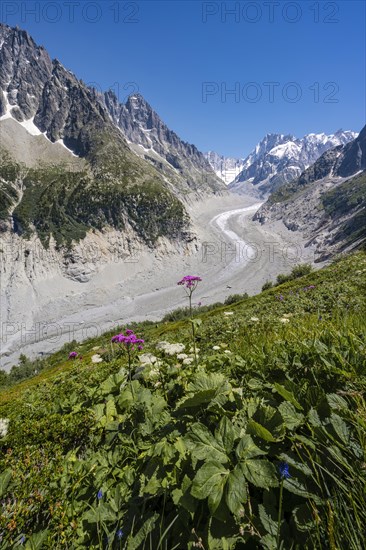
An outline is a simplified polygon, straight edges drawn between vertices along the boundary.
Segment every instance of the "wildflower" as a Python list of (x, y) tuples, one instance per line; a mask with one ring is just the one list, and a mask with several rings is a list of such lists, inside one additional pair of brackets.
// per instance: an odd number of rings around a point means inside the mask
[(157, 357), (150, 353), (146, 353), (139, 356), (139, 360), (141, 364), (146, 365), (151, 364), (155, 364), (157, 361)]
[(199, 308), (202, 304), (201, 300), (199, 303), (198, 301), (198, 306)]
[(20, 539), (20, 544), (23, 545), (25, 541), (25, 537), (23, 534)]
[(288, 318), (281, 318), (280, 321), (281, 323), (285, 324), (290, 322)]
[(76, 359), (74, 358), (78, 357), (78, 353), (74, 351), (73, 351), (69, 353), (69, 357), (67, 358), (72, 359)]
[(188, 355), (184, 353), (181, 353), (177, 355), (177, 359), (179, 360), (183, 360), (189, 357), (188, 356)]
[(230, 355), (228, 354), (232, 354), (233, 353), (229, 350), (224, 350), (224, 353)]
[(214, 345), (212, 349), (216, 351), (220, 350), (221, 349), (220, 346), (215, 345), (215, 347)]
[(183, 360), (183, 365), (187, 365), (191, 364), (194, 360), (192, 357), (188, 357)]
[(201, 277), (195, 276), (185, 276), (176, 284), (184, 287), (193, 291), (197, 286), (198, 282), (202, 281)]
[(116, 534), (117, 538), (120, 540), (121, 540), (123, 536), (123, 532), (122, 529), (119, 529)]
[(103, 361), (102, 357), (98, 354), (94, 354), (91, 358), (92, 363), (99, 363)]
[(97, 499), (100, 500), (103, 498), (103, 493), (101, 489), (100, 489), (97, 494)]
[(250, 320), (250, 321), (257, 322), (259, 321), (259, 318), (255, 317), (251, 317)]
[(0, 418), (0, 438), (2, 438), (6, 436), (8, 432), (9, 420), (9, 419), (4, 418)]
[(282, 294), (279, 296), (279, 300), (282, 301), (284, 300), (284, 298)]
[(171, 356), (177, 354), (182, 353), (185, 348), (185, 344), (181, 343), (172, 344), (166, 341), (160, 341), (156, 346), (156, 348), (165, 352), (166, 354)]
[(282, 479), (287, 479), (291, 478), (291, 474), (289, 472), (289, 467), (288, 463), (284, 462), (280, 462), (280, 463), (278, 467), (280, 475)]
[(230, 311), (225, 311), (224, 314), (226, 316), (230, 316), (234, 314), (234, 312)]

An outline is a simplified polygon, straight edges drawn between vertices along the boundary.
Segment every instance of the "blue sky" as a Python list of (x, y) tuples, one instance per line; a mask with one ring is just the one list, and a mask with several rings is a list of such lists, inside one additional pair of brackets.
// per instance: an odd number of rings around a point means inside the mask
[(52, 57), (56, 57), (86, 83), (93, 83), (103, 90), (113, 87), (122, 102), (130, 92), (139, 91), (173, 130), (183, 139), (195, 144), (201, 151), (214, 150), (224, 155), (245, 156), (267, 132), (292, 133), (299, 137), (311, 132), (331, 133), (340, 128), (360, 130), (366, 119), (365, 92), (365, 3), (361, 1), (267, 1), (220, 2), (139, 0), (133, 1), (104, 0), (100, 2), (78, 0), (40, 1), (4, 1), (1, 7), (1, 20), (10, 25), (18, 25), (28, 31), (38, 43), (44, 45)]

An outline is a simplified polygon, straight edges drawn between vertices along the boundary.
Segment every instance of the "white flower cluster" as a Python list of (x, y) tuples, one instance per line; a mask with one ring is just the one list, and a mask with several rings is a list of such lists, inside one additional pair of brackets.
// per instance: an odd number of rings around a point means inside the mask
[(8, 432), (9, 420), (9, 419), (4, 418), (0, 418), (0, 438), (2, 438), (6, 436)]
[(161, 350), (165, 352), (165, 354), (172, 356), (181, 353), (185, 349), (185, 345), (182, 343), (178, 343), (172, 344), (166, 341), (162, 341), (157, 344), (156, 347), (159, 350)]

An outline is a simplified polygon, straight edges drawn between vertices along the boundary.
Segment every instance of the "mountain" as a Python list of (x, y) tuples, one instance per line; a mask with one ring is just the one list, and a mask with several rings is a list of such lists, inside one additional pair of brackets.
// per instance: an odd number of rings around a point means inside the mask
[(212, 151), (203, 154), (215, 172), (218, 177), (227, 185), (231, 183), (237, 176), (242, 170), (244, 165), (244, 159), (239, 159), (231, 157), (226, 157)]
[(323, 133), (319, 134), (309, 134), (300, 139), (291, 135), (273, 134), (268, 134), (244, 160), (242, 169), (233, 182), (229, 185), (229, 189), (238, 193), (256, 192), (260, 194), (265, 195), (275, 190), (281, 186), (297, 178), (307, 167), (311, 165), (326, 151), (337, 146), (345, 144), (354, 139), (358, 134), (348, 131), (338, 130), (335, 134), (327, 135)]
[[(116, 105), (109, 93), (105, 95), (110, 99), (104, 105), (94, 90), (90, 90), (57, 60), (51, 60), (45, 49), (34, 42), (27, 32), (0, 24), (0, 121), (3, 136), (2, 147), (6, 146), (14, 161), (28, 166), (35, 163), (32, 153), (43, 144), (45, 155), (38, 160), (50, 162), (59, 161), (61, 145), (69, 154), (61, 160), (73, 164), (75, 158), (84, 159), (79, 163), (77, 176), (74, 169), (70, 177), (58, 174), (51, 189), (48, 185), (49, 174), (38, 166), (37, 172), (28, 173), (26, 180), (6, 183), (15, 189), (16, 199), (11, 213), (13, 226), (21, 234), (29, 233), (31, 227), (46, 239), (53, 235), (59, 244), (83, 237), (89, 229), (110, 226), (121, 230), (128, 222), (146, 243), (153, 245), (161, 234), (173, 239), (183, 238), (189, 222), (182, 199), (195, 193), (212, 193), (226, 191), (201, 153), (192, 145), (182, 142), (176, 134), (168, 129), (141, 96), (130, 98), (125, 105)], [(135, 149), (130, 147), (127, 138), (142, 148), (154, 139), (152, 155), (137, 155)], [(23, 153), (24, 134), (35, 146), (29, 146), (31, 163)], [(46, 204), (52, 203), (58, 207), (42, 209), (42, 201), (34, 201), (36, 194), (46, 196)], [(144, 213), (149, 201), (151, 205), (148, 223)], [(150, 128), (151, 138), (145, 137), (144, 124)], [(19, 179), (21, 169), (17, 164), (14, 168)], [(3, 230), (8, 212), (3, 211)], [(5, 164), (9, 165), (10, 160), (7, 156)], [(160, 155), (158, 162), (153, 154)], [(13, 138), (5, 139), (11, 133)]]
[(122, 132), (133, 151), (153, 165), (178, 186), (188, 185), (190, 189), (201, 188), (216, 191), (222, 191), (222, 185), (221, 180), (214, 176), (211, 166), (204, 156), (195, 146), (180, 139), (176, 133), (169, 129), (140, 93), (129, 96), (126, 103), (120, 103), (112, 90), (102, 94), (96, 93), (96, 97), (107, 110), (113, 122)]
[(282, 220), (288, 229), (301, 232), (308, 240), (307, 246), (313, 246), (319, 262), (325, 260), (334, 254), (359, 248), (366, 240), (366, 125), (356, 138), (350, 142), (327, 151), (311, 166), (304, 171), (297, 179), (281, 187), (270, 195), (267, 201), (255, 214), (254, 219), (263, 224), (269, 224), (277, 220)]

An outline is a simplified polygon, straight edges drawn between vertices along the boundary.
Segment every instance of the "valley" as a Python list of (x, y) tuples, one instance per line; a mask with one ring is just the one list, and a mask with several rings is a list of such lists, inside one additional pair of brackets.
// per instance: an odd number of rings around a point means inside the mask
[[(266, 280), (274, 280), (278, 273), (288, 273), (296, 263), (311, 262), (313, 258), (312, 248), (304, 248), (304, 241), (278, 221), (272, 228), (253, 222), (252, 218), (261, 203), (251, 197), (230, 195), (220, 198), (210, 198), (191, 204), (187, 207), (193, 223), (194, 245), (178, 248), (164, 240), (154, 251), (140, 243), (135, 244), (135, 250), (118, 257), (113, 248), (121, 237), (117, 235), (108, 241), (105, 234), (89, 236), (89, 241), (73, 252), (72, 262), (67, 271), (62, 272), (59, 268), (63, 261), (60, 253), (55, 250), (43, 250), (41, 243), (35, 240), (21, 247), (18, 236), (10, 234), (4, 248), (13, 252), (7, 259), (7, 268), (3, 277), (3, 289), (5, 296), (1, 303), (3, 323), (1, 367), (7, 370), (16, 363), (21, 353), (33, 358), (45, 356), (74, 339), (79, 341), (99, 335), (117, 325), (146, 320), (158, 320), (171, 310), (186, 305), (185, 298), (177, 296), (176, 283), (184, 272), (200, 275), (204, 280), (196, 301), (206, 305), (223, 300), (233, 293), (257, 294)], [(24, 261), (12, 262), (17, 248)], [(27, 257), (22, 247), (28, 250)]]

